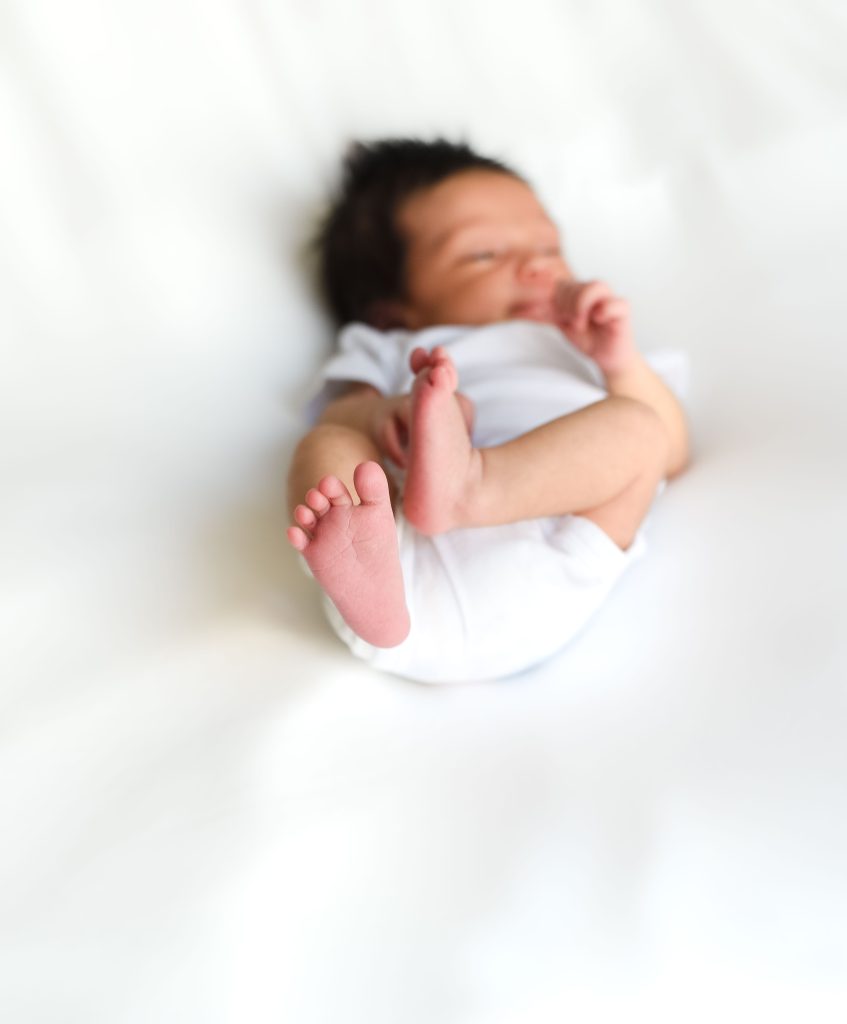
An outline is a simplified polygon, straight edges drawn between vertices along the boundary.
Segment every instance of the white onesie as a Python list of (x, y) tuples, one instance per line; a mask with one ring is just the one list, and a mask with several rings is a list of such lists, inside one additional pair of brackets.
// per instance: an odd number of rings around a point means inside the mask
[[(418, 533), (398, 510), (396, 516), (401, 563), (412, 626), (408, 638), (396, 648), (380, 649), (363, 642), (344, 622), (329, 599), (324, 602), (330, 623), (353, 652), (376, 668), (424, 682), (460, 682), (495, 678), (518, 672), (551, 656), (573, 637), (602, 602), (627, 566), (644, 552), (645, 543), (641, 532), (625, 553), (592, 521), (575, 515), (534, 519), (497, 527), (458, 529), (431, 538)], [(606, 398), (602, 373), (552, 325), (519, 320), (476, 327), (439, 325), (416, 332), (401, 330), (382, 332), (360, 323), (349, 324), (339, 335), (339, 352), (322, 367), (316, 395), (308, 405), (309, 420), (315, 422), (324, 406), (350, 382), (368, 383), (385, 395), (409, 392), (413, 381), (408, 358), (415, 347), (445, 346), (458, 369), (459, 389), (475, 403), (473, 442), (476, 447), (495, 446), (549, 421)], [(683, 391), (687, 367), (682, 353), (663, 351), (646, 357), (676, 392)]]

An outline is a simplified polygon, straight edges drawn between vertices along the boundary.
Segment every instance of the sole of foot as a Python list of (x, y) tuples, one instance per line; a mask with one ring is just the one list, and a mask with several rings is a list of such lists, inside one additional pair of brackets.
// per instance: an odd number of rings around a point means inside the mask
[(354, 485), (359, 501), (358, 505), (343, 482), (334, 476), (326, 476), (306, 494), (304, 503), (296, 507), (294, 517), (297, 525), (289, 528), (287, 535), (292, 546), (302, 554), (314, 577), (333, 602), (344, 620), (357, 635), (374, 646), (391, 647), (403, 642), (409, 632), (410, 622), (406, 604), (395, 522), (392, 510), (387, 479), (381, 465), (366, 461), (355, 468)]

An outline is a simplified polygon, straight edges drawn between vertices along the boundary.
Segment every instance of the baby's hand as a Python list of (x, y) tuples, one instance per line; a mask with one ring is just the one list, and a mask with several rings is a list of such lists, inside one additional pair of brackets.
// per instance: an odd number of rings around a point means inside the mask
[(603, 282), (561, 281), (557, 287), (554, 299), (556, 324), (579, 350), (595, 361), (604, 374), (616, 373), (627, 368), (637, 354), (633, 336), (628, 303), (614, 295), (610, 287)]
[(371, 434), (381, 452), (399, 466), (405, 465), (408, 442), (408, 427), (410, 416), (410, 394), (383, 397), (377, 406), (372, 425)]
[[(382, 454), (386, 456), (400, 468), (406, 468), (408, 451), (411, 410), (411, 395), (407, 393), (382, 398), (377, 408), (372, 424), (371, 434)], [(475, 412), (474, 403), (464, 394), (457, 392), (455, 397), (459, 405), (469, 433), (472, 433)]]

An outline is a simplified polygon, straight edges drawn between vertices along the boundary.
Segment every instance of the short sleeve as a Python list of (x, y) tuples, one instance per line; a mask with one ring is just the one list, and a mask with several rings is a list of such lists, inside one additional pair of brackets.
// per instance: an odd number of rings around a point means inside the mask
[(305, 410), (309, 423), (315, 423), (327, 405), (344, 390), (345, 386), (354, 383), (368, 384), (383, 394), (391, 394), (395, 390), (399, 364), (402, 364), (402, 347), (392, 335), (399, 332), (384, 333), (361, 323), (352, 323), (343, 328), (339, 335), (337, 353), (324, 364), (313, 383)]
[(674, 394), (678, 400), (683, 401), (688, 397), (690, 385), (690, 363), (687, 353), (681, 350), (671, 349), (660, 349), (645, 353), (645, 361), (664, 382)]

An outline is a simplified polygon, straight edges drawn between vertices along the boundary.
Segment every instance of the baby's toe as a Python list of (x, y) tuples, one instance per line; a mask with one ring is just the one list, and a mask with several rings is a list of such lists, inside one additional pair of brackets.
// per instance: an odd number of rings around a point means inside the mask
[(354, 473), (354, 482), (358, 496), (363, 504), (370, 505), (383, 503), (390, 506), (390, 496), (387, 478), (382, 468), (378, 463), (371, 461), (358, 465)]
[(288, 528), (287, 533), (287, 537), (292, 546), (297, 550), (301, 552), (307, 548), (311, 540), (304, 531), (298, 527), (293, 526)]
[(294, 517), (297, 524), (305, 530), (312, 530), (316, 524), (317, 518), (314, 512), (309, 508), (303, 505), (299, 505), (295, 508)]
[(335, 476), (331, 475), (323, 478), (318, 485), (319, 491), (332, 506), (353, 505), (353, 500), (349, 491), (343, 482)]
[(305, 504), (319, 517), (325, 514), (331, 506), (328, 498), (318, 488), (312, 488), (306, 493), (305, 500)]
[(458, 384), (458, 377), (452, 364), (437, 364), (430, 372), (430, 380), (433, 386), (445, 391), (454, 392)]
[(433, 352), (433, 368), (431, 372), (431, 379), (439, 386), (455, 390), (458, 385), (458, 374), (453, 361), (445, 348), (437, 345)]
[(417, 347), (412, 352), (410, 358), (410, 366), (413, 373), (417, 374), (430, 364), (430, 355), (428, 351), (421, 347)]

